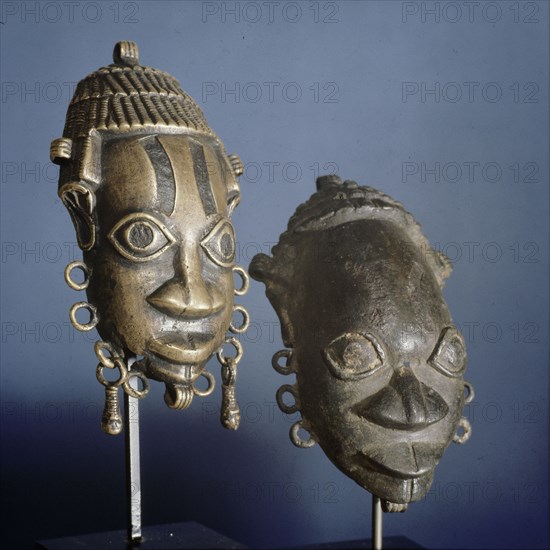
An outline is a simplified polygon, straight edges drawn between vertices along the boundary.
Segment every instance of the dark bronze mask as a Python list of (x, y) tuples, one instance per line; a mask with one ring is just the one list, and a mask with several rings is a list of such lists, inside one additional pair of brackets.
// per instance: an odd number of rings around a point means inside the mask
[[(291, 427), (291, 439), (298, 447), (309, 447), (317, 441), (334, 464), (363, 487), (383, 499), (384, 511), (404, 511), (409, 502), (421, 499), (430, 487), (436, 465), (452, 440), (462, 444), (470, 435), (469, 422), (461, 415), (465, 402), (473, 398), (473, 388), (463, 378), (466, 365), (466, 352), (463, 337), (454, 326), (442, 294), (443, 281), (452, 271), (447, 257), (431, 249), (414, 218), (396, 201), (375, 189), (327, 175), (317, 180), (318, 192), (296, 210), (271, 257), (259, 253), (250, 265), (250, 276), (265, 283), (266, 294), (279, 316), (285, 349), (273, 357), (273, 367), (283, 375), (296, 374), (296, 384), (282, 386), (277, 393), (278, 404), (285, 413), (300, 411), (302, 419)], [(307, 440), (300, 437), (301, 428), (309, 433)], [(457, 435), (459, 425), (464, 433)]]
[[(171, 75), (139, 64), (136, 44), (122, 41), (115, 46), (114, 63), (91, 74), (79, 83), (68, 110), (63, 137), (52, 142), (51, 159), (60, 165), (59, 195), (70, 213), (83, 254), (83, 262), (71, 262), (65, 272), (66, 281), (73, 290), (86, 290), (88, 301), (75, 304), (69, 314), (75, 328), (85, 331), (97, 328), (102, 340), (94, 347), (99, 360), (97, 377), (106, 388), (107, 403), (102, 426), (107, 433), (119, 433), (122, 428), (116, 395), (118, 386), (137, 398), (146, 394), (150, 378), (166, 384), (165, 401), (172, 409), (188, 408), (194, 395), (208, 395), (214, 390), (214, 379), (204, 366), (215, 352), (222, 365), (223, 392), (222, 423), (235, 430), (240, 420), (234, 393), (236, 366), (242, 355), (241, 344), (234, 338), (226, 338), (226, 331), (243, 332), (249, 319), (244, 307), (233, 305), (233, 294), (244, 294), (248, 283), (246, 272), (235, 264), (235, 239), (230, 217), (240, 198), (237, 180), (243, 169), (237, 155), (227, 156), (222, 142), (208, 125), (200, 108)], [(115, 383), (107, 381), (103, 368), (118, 368), (120, 377)], [(236, 356), (225, 357), (222, 348), (224, 340), (235, 347)], [(76, 312), (82, 308), (90, 312), (90, 322), (79, 322)], [(234, 326), (231, 319), (235, 310), (242, 315), (242, 326)], [(200, 376), (207, 378), (207, 387), (201, 390), (194, 384)], [(73, 269), (84, 271), (84, 282), (74, 281)], [(242, 278), (242, 288), (234, 289), (234, 272)], [(129, 382), (132, 376), (142, 379), (142, 389)]]

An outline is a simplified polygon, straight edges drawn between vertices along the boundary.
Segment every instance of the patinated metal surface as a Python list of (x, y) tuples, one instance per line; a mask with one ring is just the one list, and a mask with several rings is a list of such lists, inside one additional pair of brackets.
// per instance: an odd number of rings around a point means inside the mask
[[(276, 394), (280, 408), (288, 414), (299, 411), (302, 417), (289, 431), (294, 445), (307, 448), (318, 442), (333, 463), (363, 487), (383, 499), (384, 511), (404, 511), (409, 502), (423, 498), (432, 483), (434, 469), (450, 442), (464, 443), (470, 435), (470, 425), (462, 413), (464, 404), (473, 398), (473, 387), (463, 379), (467, 354), (462, 336), (453, 324), (441, 290), (452, 268), (446, 256), (432, 249), (414, 219), (401, 204), (377, 190), (327, 175), (317, 180), (318, 192), (298, 207), (270, 257), (261, 253), (254, 257), (249, 270), (252, 277), (266, 284), (266, 293), (280, 319), (285, 348), (273, 356), (273, 367), (282, 375), (296, 375), (296, 383), (283, 385)], [(302, 430), (310, 433), (308, 437), (301, 437)]]
[[(235, 236), (230, 217), (240, 198), (237, 180), (243, 169), (238, 156), (226, 154), (223, 143), (210, 128), (200, 108), (171, 75), (139, 64), (137, 46), (131, 42), (119, 42), (114, 49), (114, 63), (93, 73), (79, 83), (68, 110), (63, 136), (51, 143), (51, 159), (60, 165), (59, 196), (70, 213), (84, 260), (70, 263), (65, 270), (65, 279), (73, 290), (86, 290), (88, 300), (76, 303), (70, 310), (70, 320), (79, 331), (97, 329), (102, 339), (94, 345), (98, 359), (97, 378), (106, 388), (106, 405), (101, 427), (109, 434), (118, 434), (123, 427), (118, 404), (118, 387), (136, 398), (147, 394), (149, 378), (166, 383), (165, 402), (173, 409), (188, 408), (194, 396), (210, 395), (216, 380), (204, 365), (215, 352), (222, 366), (223, 398), (221, 417), (225, 428), (236, 429), (239, 423), (239, 411), (235, 396), (236, 367), (243, 354), (238, 340), (226, 337), (226, 331), (237, 333), (246, 330), (249, 315), (242, 306), (234, 306), (234, 294), (243, 295), (248, 284), (246, 271), (235, 265)], [(77, 318), (79, 308), (88, 310), (91, 319), (85, 323)], [(118, 369), (118, 378), (111, 382), (104, 369)], [(224, 341), (236, 350), (228, 358), (223, 351)], [(131, 376), (141, 378), (141, 389), (136, 389), (130, 382)], [(84, 281), (75, 281), (74, 270), (82, 270)], [(235, 310), (241, 318), (240, 326), (231, 321)], [(234, 286), (234, 273), (243, 281), (240, 289)], [(206, 378), (206, 388), (195, 384), (200, 376)]]

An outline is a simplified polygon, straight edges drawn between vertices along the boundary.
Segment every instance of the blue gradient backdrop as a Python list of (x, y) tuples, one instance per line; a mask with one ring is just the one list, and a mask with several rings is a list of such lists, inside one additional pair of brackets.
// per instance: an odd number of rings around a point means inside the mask
[[(284, 2), (2, 2), (1, 23), (2, 147), (1, 214), (2, 278), (1, 299), (2, 547), (29, 548), (36, 539), (120, 528), (124, 525), (123, 437), (109, 438), (98, 428), (104, 391), (95, 379), (94, 336), (77, 333), (68, 326), (68, 308), (82, 297), (65, 287), (62, 274), (66, 263), (80, 256), (69, 219), (56, 195), (57, 169), (48, 160), (50, 140), (61, 135), (65, 114), (76, 81), (110, 61), (114, 42), (125, 38), (138, 42), (141, 63), (169, 71), (202, 106), (211, 125), (245, 164), (241, 205), (234, 217), (242, 265), (278, 239), (295, 207), (312, 193), (316, 174), (337, 169), (343, 177), (376, 186), (404, 203), (423, 225), (429, 240), (456, 261), (444, 293), (455, 319), (465, 334), (469, 356), (468, 378), (476, 387), (476, 398), (466, 411), (474, 429), (470, 443), (449, 448), (438, 468), (431, 493), (403, 515), (385, 515), (385, 535), (406, 535), (429, 548), (542, 548), (548, 546), (548, 117), (548, 2)], [(142, 404), (143, 520), (148, 525), (193, 519), (255, 548), (363, 538), (370, 535), (370, 495), (334, 468), (319, 449), (299, 450), (288, 441), (289, 420), (276, 409), (274, 393), (284, 380), (270, 369), (270, 356), (282, 347), (277, 320), (258, 283), (244, 299), (254, 322), (243, 340), (246, 350), (237, 387), (244, 417), (238, 433), (223, 431), (216, 417), (220, 394), (195, 402), (187, 412), (169, 411), (162, 402), (162, 389), (157, 383)]]

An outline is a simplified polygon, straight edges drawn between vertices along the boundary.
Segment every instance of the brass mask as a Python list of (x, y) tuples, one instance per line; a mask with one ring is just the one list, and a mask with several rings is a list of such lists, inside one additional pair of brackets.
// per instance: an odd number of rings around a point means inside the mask
[[(283, 375), (296, 374), (295, 385), (284, 384), (277, 392), (277, 402), (284, 413), (301, 412), (302, 419), (291, 427), (291, 439), (298, 447), (308, 447), (318, 442), (333, 463), (364, 488), (381, 498), (384, 511), (404, 511), (409, 502), (421, 499), (429, 489), (436, 466), (450, 442), (465, 443), (471, 432), (467, 419), (461, 416), (464, 404), (473, 398), (473, 387), (462, 378), (466, 367), (466, 352), (463, 337), (454, 326), (442, 293), (443, 282), (452, 270), (447, 257), (432, 250), (414, 218), (397, 201), (372, 188), (328, 175), (317, 180), (318, 192), (296, 210), (271, 257), (259, 253), (250, 264), (250, 276), (266, 284), (266, 294), (279, 316), (285, 349), (275, 354), (272, 366)], [(309, 438), (301, 438), (300, 430), (309, 431)]]
[[(93, 73), (79, 83), (68, 110), (63, 136), (51, 143), (51, 160), (60, 165), (59, 196), (70, 213), (84, 260), (70, 263), (65, 270), (66, 282), (75, 290), (86, 290), (88, 301), (74, 304), (69, 315), (76, 329), (86, 331), (97, 328), (102, 340), (94, 345), (99, 362), (96, 375), (106, 389), (106, 405), (101, 428), (114, 435), (122, 430), (117, 397), (119, 385), (133, 397), (142, 397), (148, 392), (148, 378), (166, 383), (165, 402), (174, 410), (189, 407), (194, 395), (210, 395), (216, 380), (204, 367), (215, 352), (222, 366), (223, 393), (222, 422), (226, 428), (237, 429), (240, 415), (234, 392), (237, 364), (243, 355), (241, 345), (234, 337), (226, 338), (226, 332), (244, 332), (249, 318), (243, 306), (233, 306), (233, 294), (243, 295), (248, 285), (247, 273), (235, 264), (235, 237), (230, 217), (240, 198), (237, 177), (242, 174), (242, 164), (236, 155), (227, 156), (223, 143), (209, 127), (200, 108), (173, 77), (161, 71), (139, 65), (137, 46), (131, 42), (120, 42), (115, 46), (114, 63)], [(107, 381), (104, 368), (118, 369), (120, 377), (114, 382)], [(233, 345), (236, 354), (227, 358), (222, 351), (224, 341)], [(89, 323), (77, 320), (78, 309), (89, 310)], [(234, 310), (240, 312), (243, 321), (239, 327), (231, 322)], [(72, 274), (76, 268), (84, 272), (84, 281), (76, 282)], [(207, 388), (201, 389), (194, 384), (200, 376), (207, 379)], [(129, 382), (132, 376), (141, 379), (141, 390)], [(234, 289), (234, 272), (242, 279), (241, 287)]]

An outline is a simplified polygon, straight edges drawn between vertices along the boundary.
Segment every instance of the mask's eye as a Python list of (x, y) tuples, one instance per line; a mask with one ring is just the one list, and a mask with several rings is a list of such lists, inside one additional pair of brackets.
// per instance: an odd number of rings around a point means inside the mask
[(135, 213), (127, 216), (120, 220), (113, 228), (109, 234), (108, 237), (115, 248), (121, 255), (130, 260), (140, 262), (147, 261), (157, 257), (165, 251), (175, 240), (169, 230), (159, 221), (150, 215), (142, 213)]
[(444, 374), (451, 377), (460, 377), (466, 368), (466, 352), (463, 338), (459, 331), (454, 327), (447, 327), (442, 332), (434, 351), (428, 361), (432, 366)]
[(235, 240), (233, 226), (227, 219), (222, 219), (201, 242), (201, 245), (209, 257), (217, 264), (223, 267), (231, 267), (235, 258)]
[(360, 378), (372, 374), (382, 366), (384, 357), (384, 352), (372, 335), (366, 335), (355, 333), (347, 333), (340, 336), (331, 342), (322, 353), (325, 360), (333, 375), (343, 380)]

